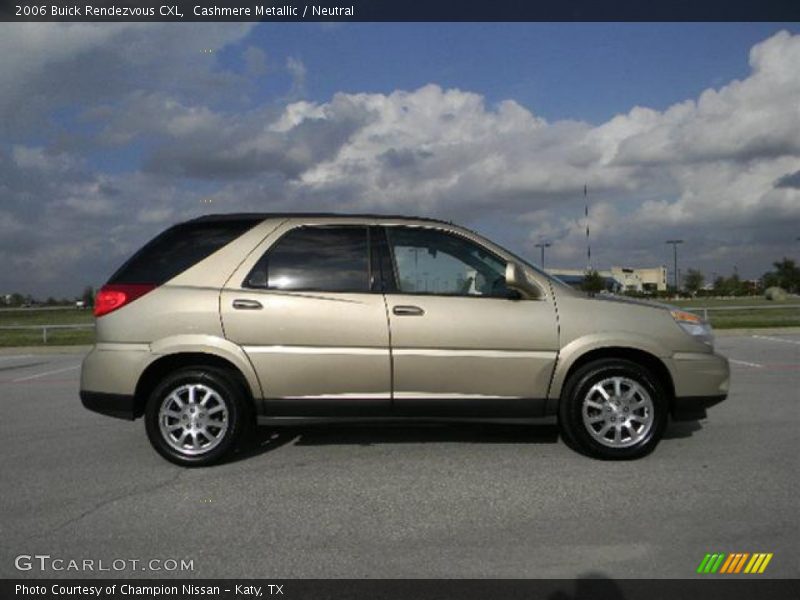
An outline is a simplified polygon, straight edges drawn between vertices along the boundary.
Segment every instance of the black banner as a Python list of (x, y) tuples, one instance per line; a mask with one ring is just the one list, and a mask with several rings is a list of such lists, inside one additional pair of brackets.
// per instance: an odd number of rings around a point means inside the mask
[(648, 2), (641, 0), (560, 0), (538, 1), (514, 0), (428, 0), (421, 2), (394, 0), (315, 0), (311, 3), (283, 0), (269, 3), (258, 0), (193, 0), (189, 2), (181, 0), (40, 0), (0, 0), (0, 21), (262, 21), (285, 22), (310, 21), (314, 22), (335, 21), (381, 22), (398, 21), (432, 22), (523, 21), (800, 21), (800, 2), (793, 0), (674, 0), (663, 2)]
[(260, 598), (277, 598), (289, 600), (440, 600), (454, 598), (461, 600), (539, 600), (679, 600), (683, 599), (730, 600), (765, 598), (772, 600), (796, 600), (800, 589), (797, 580), (784, 580), (732, 577), (728, 579), (657, 580), (615, 580), (604, 578), (589, 578), (573, 580), (234, 580), (0, 580), (0, 596), (3, 600), (30, 598), (54, 600), (83, 600), (94, 598), (122, 600), (126, 599), (193, 600), (198, 598), (241, 600)]

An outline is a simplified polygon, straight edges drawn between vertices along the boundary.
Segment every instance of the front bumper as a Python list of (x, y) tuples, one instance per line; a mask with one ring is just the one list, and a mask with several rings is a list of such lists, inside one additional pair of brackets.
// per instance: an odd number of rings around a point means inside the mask
[(706, 409), (725, 400), (729, 392), (730, 378), (730, 371), (727, 358), (718, 354), (700, 353), (675, 353), (668, 363), (675, 389), (675, 397), (672, 403), (672, 415), (675, 420), (687, 420), (706, 417)]

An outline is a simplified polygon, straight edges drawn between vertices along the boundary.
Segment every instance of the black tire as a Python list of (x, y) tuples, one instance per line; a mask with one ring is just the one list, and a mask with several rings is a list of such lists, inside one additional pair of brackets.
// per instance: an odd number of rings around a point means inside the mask
[[(668, 399), (663, 387), (647, 368), (628, 360), (620, 359), (601, 359), (582, 366), (571, 375), (563, 388), (559, 409), (559, 426), (565, 442), (574, 449), (588, 456), (608, 460), (624, 460), (640, 458), (652, 452), (662, 437), (668, 420)], [(592, 393), (594, 385), (619, 377), (624, 382), (634, 382), (649, 397), (652, 407), (630, 409), (626, 404), (624, 418), (628, 418), (629, 410), (634, 410), (643, 416), (641, 424), (634, 416), (630, 428), (626, 425), (611, 424), (607, 421), (619, 418), (606, 416), (605, 420), (595, 425), (584, 423), (584, 403), (593, 417), (598, 419), (607, 411), (614, 416), (619, 405), (616, 399), (603, 409), (594, 408), (599, 392)], [(612, 428), (605, 435), (601, 435), (603, 427), (610, 424)], [(615, 442), (615, 429), (620, 429), (620, 440)], [(648, 425), (643, 424), (648, 414), (651, 418)], [(644, 399), (642, 393), (632, 399)], [(628, 392), (635, 387), (624, 387)], [(594, 429), (595, 433), (590, 432), (590, 427)]]
[[(149, 441), (156, 451), (169, 461), (182, 466), (194, 467), (211, 465), (227, 457), (248, 438), (253, 429), (254, 420), (252, 406), (243, 384), (232, 374), (224, 370), (211, 367), (198, 366), (182, 368), (168, 375), (157, 385), (147, 400), (145, 410), (145, 426)], [(163, 407), (176, 410), (176, 404), (165, 405), (174, 391), (188, 408), (188, 388), (194, 387), (195, 393), (201, 393), (204, 397), (207, 390), (212, 390), (212, 411), (216, 410), (217, 416), (208, 416), (202, 412), (203, 407), (194, 405), (199, 413), (197, 420), (205, 419), (206, 433), (189, 429), (194, 423), (185, 429), (178, 429), (177, 437), (184, 432), (188, 431), (186, 444), (190, 444), (189, 437), (197, 441), (200, 447), (179, 449), (179, 440), (168, 441), (165, 429), (170, 426), (183, 427), (179, 417), (161, 417), (160, 412)], [(167, 423), (162, 429), (162, 418), (172, 419)], [(207, 449), (201, 448), (204, 443), (208, 445)], [(221, 404), (225, 409), (217, 409)]]

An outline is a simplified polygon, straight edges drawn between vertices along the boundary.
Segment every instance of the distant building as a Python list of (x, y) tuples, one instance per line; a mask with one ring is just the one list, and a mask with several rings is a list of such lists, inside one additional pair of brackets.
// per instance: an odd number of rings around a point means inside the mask
[[(639, 292), (667, 291), (667, 270), (665, 266), (646, 268), (633, 268), (613, 266), (610, 270), (599, 270), (598, 274), (604, 279), (608, 291), (620, 293), (628, 291)], [(557, 277), (566, 283), (575, 287), (580, 287), (585, 277), (585, 269), (546, 269), (549, 273)]]

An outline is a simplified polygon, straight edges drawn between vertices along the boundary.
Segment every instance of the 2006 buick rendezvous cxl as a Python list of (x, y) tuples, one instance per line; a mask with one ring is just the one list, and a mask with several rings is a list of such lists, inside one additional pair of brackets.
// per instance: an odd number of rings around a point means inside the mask
[(695, 315), (667, 307), (609, 298), (591, 298), (577, 292), (472, 231), (437, 220), (383, 216), (307, 214), (234, 214), (206, 216), (171, 227), (147, 244), (113, 275), (96, 298), (97, 344), (83, 362), (80, 397), (87, 409), (131, 420), (143, 415), (150, 443), (166, 458), (181, 465), (207, 465), (231, 453), (261, 416), (558, 417), (561, 432), (571, 446), (593, 457), (627, 460), (648, 454), (657, 444), (669, 419), (704, 417), (706, 408), (726, 398), (729, 381), (728, 360), (714, 353), (710, 327)]

